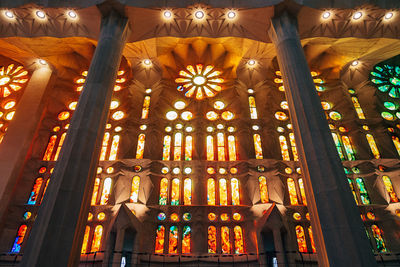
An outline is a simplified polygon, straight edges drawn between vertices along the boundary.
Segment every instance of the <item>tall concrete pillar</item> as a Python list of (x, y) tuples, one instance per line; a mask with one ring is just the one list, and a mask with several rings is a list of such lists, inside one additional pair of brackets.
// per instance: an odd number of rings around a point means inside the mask
[(54, 170), (53, 177), (49, 185), (35, 223), (28, 239), (21, 266), (77, 266), (80, 255), (80, 250), (87, 218), (95, 175), (99, 156), (101, 143), (108, 115), (114, 83), (116, 78), (127, 33), (127, 18), (123, 17), (112, 9), (102, 19), (100, 37), (89, 70), (86, 81), (75, 112), (72, 118), (68, 132), (58, 160)]
[(353, 199), (342, 164), (335, 148), (330, 130), (323, 110), (302, 48), (297, 30), (296, 19), (288, 15), (285, 10), (282, 14), (274, 16), (269, 33), (276, 49), (278, 61), (282, 75), (291, 118), (301, 165), (305, 180), (306, 193), (311, 216), (312, 226), (316, 240), (319, 266), (377, 266), (360, 217), (360, 213)]

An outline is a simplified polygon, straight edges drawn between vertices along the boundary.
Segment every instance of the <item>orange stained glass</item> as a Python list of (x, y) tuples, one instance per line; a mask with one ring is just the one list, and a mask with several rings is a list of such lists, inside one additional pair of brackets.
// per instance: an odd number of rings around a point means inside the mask
[(54, 157), (54, 161), (57, 161), (58, 157), (62, 147), (64, 141), (66, 136), (66, 132), (65, 132), (61, 135), (60, 139), (56, 152), (55, 156)]
[(100, 205), (104, 205), (108, 204), (108, 202), (110, 195), (111, 191), (112, 179), (110, 178), (106, 178), (103, 183), (103, 189), (100, 201)]
[(231, 251), (231, 245), (229, 235), (229, 228), (226, 226), (222, 226), (221, 229), (221, 249), (223, 254), (229, 254)]
[(44, 154), (43, 159), (45, 161), (50, 161), (55, 145), (57, 139), (57, 135), (54, 135), (50, 137), (46, 150)]
[(352, 101), (359, 119), (365, 119), (365, 116), (362, 109), (360, 105), (357, 97), (353, 96), (352, 98), (351, 96)]
[(234, 245), (235, 249), (234, 253), (237, 254), (245, 253), (244, 252), (244, 248), (243, 235), (242, 228), (239, 226), (235, 226), (234, 229)]
[(96, 205), (97, 203), (97, 199), (99, 191), (100, 183), (100, 178), (96, 178), (95, 181), (93, 191), (91, 202), (91, 205)]
[(130, 201), (131, 202), (135, 203), (138, 202), (139, 189), (140, 183), (140, 177), (136, 175), (136, 176), (133, 177), (132, 182), (131, 190)]
[(298, 205), (298, 201), (296, 189), (295, 183), (293, 179), (292, 178), (288, 178), (287, 181), (289, 194), (290, 200), (291, 205)]
[(27, 226), (25, 225), (21, 225), (18, 230), (17, 235), (14, 242), (13, 246), (11, 250), (11, 253), (19, 253), (21, 249), (21, 246), (24, 240), (27, 230)]
[(223, 133), (218, 133), (217, 136), (217, 145), (218, 161), (225, 161), (225, 138)]
[(114, 135), (112, 142), (111, 147), (109, 158), (109, 160), (116, 160), (116, 158), (118, 150), (119, 145), (120, 137), (119, 135)]
[(213, 161), (214, 159), (214, 150), (213, 137), (211, 136), (207, 136), (206, 140), (207, 146), (207, 160), (209, 161)]
[(182, 253), (190, 253), (191, 251), (191, 245), (190, 247), (191, 239), (191, 227), (189, 226), (185, 226), (183, 227), (182, 242)]
[(313, 236), (312, 227), (310, 226), (309, 225), (308, 229), (310, 240), (312, 251), (313, 253), (317, 253), (316, 252), (315, 244)]
[(84, 237), (82, 245), (81, 254), (83, 254), (87, 253), (88, 239), (89, 239), (90, 227), (88, 226), (86, 226), (85, 231)]
[(171, 195), (171, 205), (179, 205), (180, 191), (180, 180), (177, 178), (176, 178), (172, 180)]
[(193, 141), (193, 140), (192, 136), (186, 136), (185, 141), (185, 160), (188, 161), (192, 160)]
[(255, 98), (253, 96), (249, 96), (249, 100), (250, 114), (251, 119), (257, 119), (258, 116), (257, 115), (256, 105)]
[(268, 203), (269, 200), (268, 195), (268, 191), (267, 186), (266, 177), (262, 176), (260, 176), (259, 179), (260, 195), (262, 204), (263, 203)]
[(138, 139), (137, 149), (136, 154), (136, 159), (141, 159), (143, 158), (145, 142), (145, 134), (139, 134)]
[(192, 204), (191, 199), (192, 201), (192, 182), (190, 178), (186, 178), (184, 181), (184, 205), (190, 205)]
[(155, 249), (155, 253), (164, 253), (164, 247), (165, 231), (165, 227), (161, 225), (157, 227), (156, 234)]
[(145, 96), (143, 104), (142, 113), (141, 119), (147, 119), (149, 114), (150, 98), (150, 96)]
[(263, 155), (261, 143), (261, 138), (259, 134), (254, 134), (253, 136), (255, 151), (255, 155), (256, 159), (263, 159)]
[(386, 246), (383, 237), (383, 233), (381, 229), (376, 225), (372, 225), (371, 227), (374, 239), (375, 239), (377, 250), (379, 252), (387, 252)]
[(226, 179), (220, 179), (219, 182), (219, 191), (220, 205), (227, 205), (228, 199), (227, 187), (227, 183)]
[(395, 147), (399, 155), (400, 155), (400, 141), (398, 137), (394, 136), (392, 136), (392, 140)]
[(48, 185), (50, 181), (50, 179), (46, 179), (48, 180), (46, 181), (44, 189), (40, 200), (39, 204), (41, 204), (45, 195)]
[(231, 135), (229, 136), (228, 137), (228, 150), (229, 160), (231, 161), (235, 161), (237, 160), (236, 155), (236, 146), (235, 137)]
[(216, 205), (216, 189), (215, 180), (213, 178), (209, 178), (207, 181), (207, 204), (210, 205)]
[(376, 159), (379, 159), (380, 158), (380, 154), (375, 141), (374, 137), (370, 134), (366, 134), (366, 137), (370, 147), (371, 151)]
[(294, 161), (298, 161), (298, 156), (295, 140), (294, 133), (289, 133), (289, 138), (290, 142), (293, 155), (294, 159)]
[(228, 121), (233, 119), (234, 118), (234, 114), (232, 112), (228, 111), (224, 111), (221, 115), (221, 118)]
[(167, 135), (164, 137), (163, 150), (163, 160), (168, 160), (170, 159), (171, 143), (171, 136)]
[(285, 136), (281, 136), (283, 135), (279, 136), (279, 138), (281, 150), (283, 160), (288, 161), (290, 161), (290, 158), (288, 148), (287, 142)]
[(165, 205), (167, 204), (168, 190), (168, 180), (167, 178), (163, 178), (162, 180), (161, 178), (160, 187), (159, 204), (160, 205)]
[(234, 178), (232, 178), (231, 181), (231, 185), (232, 201), (232, 205), (240, 205), (240, 198), (239, 183), (238, 179)]
[(348, 136), (342, 136), (342, 139), (345, 150), (347, 157), (348, 160), (355, 160), (355, 153), (352, 146), (350, 139)]
[(38, 198), (41, 187), (43, 182), (43, 178), (37, 178), (33, 186), (31, 193), (27, 202), (28, 205), (35, 205)]
[(298, 179), (298, 180), (300, 191), (300, 193), (302, 200), (303, 205), (307, 205), (307, 202), (305, 192), (304, 186), (302, 178)]
[(68, 111), (64, 111), (58, 114), (58, 119), (61, 120), (65, 120), (69, 118), (70, 117), (70, 113)]
[(210, 111), (206, 113), (206, 118), (211, 121), (217, 120), (219, 116), (218, 115), (217, 113), (213, 111)]
[(110, 134), (109, 132), (105, 132), (103, 139), (101, 151), (100, 157), (100, 161), (104, 161), (105, 160), (108, 146), (109, 138), (110, 138)]
[(91, 252), (95, 252), (99, 251), (101, 246), (101, 242), (103, 231), (103, 227), (101, 225), (97, 225), (95, 228), (92, 243), (91, 248)]
[(182, 133), (179, 133), (179, 132), (175, 134), (174, 141), (174, 161), (179, 161), (181, 160), (182, 152)]
[(208, 253), (214, 253), (218, 252), (216, 250), (216, 227), (214, 226), (209, 226), (208, 229)]
[(169, 247), (168, 252), (171, 254), (177, 254), (178, 250), (178, 230), (177, 226), (172, 226), (170, 227), (169, 236)]
[(308, 252), (306, 242), (304, 230), (302, 226), (298, 225), (297, 225), (295, 229), (296, 231), (297, 242), (298, 244), (299, 252)]
[(388, 176), (384, 175), (383, 177), (382, 175), (382, 179), (384, 183), (386, 190), (388, 193), (390, 198), (390, 202), (394, 202), (393, 203), (399, 202), (398, 197), (397, 198), (396, 194), (393, 188), (393, 186), (391, 180)]

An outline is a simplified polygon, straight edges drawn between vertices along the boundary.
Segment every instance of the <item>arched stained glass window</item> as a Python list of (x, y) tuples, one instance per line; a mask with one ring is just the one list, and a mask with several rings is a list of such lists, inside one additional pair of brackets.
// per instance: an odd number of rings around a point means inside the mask
[(288, 148), (287, 142), (285, 136), (281, 136), (283, 135), (279, 136), (280, 146), (281, 147), (282, 159), (285, 161), (290, 161), (290, 158)]
[(184, 181), (184, 205), (191, 205), (192, 203), (192, 182), (190, 178), (186, 178)]
[(213, 161), (214, 159), (214, 146), (213, 137), (211, 136), (207, 136), (206, 140), (207, 146), (207, 160), (209, 161)]
[(35, 205), (43, 182), (43, 178), (37, 178), (33, 186), (31, 193), (27, 202), (28, 205)]
[(162, 178), (160, 184), (160, 192), (159, 201), (159, 205), (167, 205), (168, 189), (168, 179), (166, 178)]
[(45, 195), (48, 185), (50, 181), (50, 177), (49, 180), (48, 178), (45, 184), (45, 185), (41, 198), (39, 202), (39, 206), (41, 204)]
[(298, 205), (298, 201), (296, 189), (295, 183), (293, 179), (292, 178), (288, 178), (287, 181), (289, 194), (290, 200), (291, 205)]
[(220, 205), (227, 205), (228, 199), (227, 187), (227, 183), (226, 179), (220, 179), (219, 182), (219, 191)]
[(188, 161), (192, 160), (193, 143), (193, 139), (192, 136), (186, 136), (185, 141), (185, 160)]
[(177, 254), (178, 250), (178, 230), (177, 226), (172, 226), (170, 227), (169, 236), (169, 248), (168, 252), (171, 254)]
[(136, 175), (136, 176), (133, 177), (132, 182), (131, 189), (130, 202), (136, 203), (137, 202), (138, 202), (139, 189), (140, 183), (140, 177)]
[(143, 158), (145, 142), (145, 134), (139, 134), (138, 139), (137, 149), (136, 154), (136, 159), (141, 159)]
[(370, 147), (372, 153), (376, 159), (379, 159), (380, 158), (380, 154), (375, 141), (374, 137), (370, 134), (366, 134), (366, 137)]
[(182, 156), (182, 133), (179, 133), (179, 132), (175, 134), (174, 143), (174, 161), (180, 161)]
[(295, 140), (294, 133), (289, 133), (289, 137), (292, 150), (294, 161), (298, 161), (298, 156)]
[(231, 246), (229, 234), (229, 228), (226, 226), (222, 226), (221, 229), (221, 249), (223, 254), (229, 254), (231, 251)]
[(182, 252), (183, 254), (192, 252), (191, 251), (191, 227), (189, 226), (185, 226), (183, 227), (182, 242)]
[(244, 248), (243, 235), (242, 228), (239, 226), (235, 226), (234, 229), (234, 246), (235, 248), (234, 253), (237, 254), (244, 253)]
[(141, 119), (147, 119), (149, 114), (150, 98), (150, 96), (145, 96), (143, 104), (142, 113)]
[(216, 245), (216, 238), (217, 240), (216, 233), (216, 227), (214, 226), (209, 226), (208, 229), (208, 253), (215, 253), (217, 252)]
[(180, 180), (177, 178), (176, 178), (172, 180), (171, 197), (171, 205), (179, 205), (180, 191)]
[(254, 144), (255, 150), (255, 155), (256, 159), (263, 159), (263, 155), (261, 143), (261, 138), (259, 134), (254, 134), (253, 137)]
[(44, 154), (43, 159), (45, 161), (50, 161), (55, 145), (57, 139), (57, 135), (54, 135), (50, 137), (48, 144), (46, 148), (46, 150)]
[(27, 226), (25, 225), (21, 225), (18, 230), (17, 235), (13, 244), (13, 246), (11, 250), (11, 253), (19, 253), (21, 249), (21, 246), (24, 240), (27, 230)]
[(164, 137), (163, 150), (163, 158), (161, 159), (166, 160), (168, 160), (166, 161), (170, 160), (171, 143), (171, 136), (167, 135)]
[(392, 136), (392, 140), (395, 147), (399, 155), (400, 155), (400, 141), (398, 137), (396, 136)]
[(54, 161), (57, 161), (58, 157), (60, 152), (66, 136), (66, 132), (65, 132), (61, 135), (60, 139), (56, 152), (56, 153), (54, 157)]
[(207, 204), (210, 205), (216, 205), (216, 189), (215, 180), (213, 178), (209, 178), (207, 181)]
[(218, 133), (217, 136), (217, 145), (218, 161), (225, 161), (225, 138), (223, 133)]
[(351, 98), (357, 114), (359, 119), (365, 119), (365, 116), (363, 111), (360, 105), (357, 97), (353, 96)]
[(363, 180), (362, 178), (356, 178), (356, 183), (359, 190), (360, 195), (362, 204), (367, 205), (371, 204), (370, 199)]
[(99, 191), (100, 183), (100, 178), (96, 178), (95, 181), (93, 191), (91, 202), (91, 205), (95, 205), (97, 204), (97, 200)]
[(101, 243), (103, 232), (103, 227), (101, 225), (97, 225), (95, 228), (92, 243), (91, 248), (91, 252), (96, 252), (100, 251)]
[(299, 252), (305, 253), (303, 252), (308, 252), (306, 242), (304, 230), (302, 226), (298, 225), (297, 225), (295, 229), (296, 230), (296, 234), (298, 246)]
[(351, 179), (348, 179), (348, 182), (350, 187), (355, 201), (358, 206), (359, 204), (355, 190)]
[(302, 199), (302, 203), (303, 205), (307, 205), (307, 202), (305, 192), (304, 186), (302, 178), (299, 178), (298, 181), (300, 190), (300, 194)]
[(341, 143), (340, 138), (337, 133), (332, 133), (332, 135), (336, 148), (338, 152), (338, 154), (341, 160), (345, 160), (344, 153), (343, 155), (342, 147)]
[(105, 132), (103, 139), (101, 151), (100, 158), (101, 162), (102, 161), (106, 159), (106, 155), (108, 146), (109, 138), (110, 138), (110, 134), (109, 132)]
[(156, 233), (155, 249), (155, 253), (164, 253), (164, 247), (165, 231), (165, 227), (161, 225), (160, 224), (157, 228)]
[(349, 137), (347, 136), (342, 136), (342, 139), (345, 150), (347, 157), (348, 160), (355, 160), (355, 154)]
[(381, 253), (382, 252), (387, 252), (386, 246), (385, 243), (383, 236), (383, 231), (376, 225), (372, 225), (371, 227), (374, 239), (376, 244), (377, 250), (377, 251)]
[(231, 135), (229, 136), (228, 137), (228, 149), (229, 161), (235, 161), (237, 160), (236, 153), (236, 146), (235, 137)]
[(108, 203), (111, 191), (112, 179), (110, 178), (106, 178), (103, 183), (103, 189), (100, 201), (100, 205), (107, 205)]
[(249, 100), (250, 114), (251, 119), (257, 119), (258, 116), (257, 115), (256, 105), (255, 98), (253, 96), (249, 96)]
[(239, 183), (238, 179), (234, 178), (232, 178), (231, 181), (231, 185), (232, 201), (232, 205), (240, 205), (240, 198)]
[(109, 160), (116, 160), (120, 138), (120, 136), (118, 135), (114, 135), (112, 142), (111, 147), (109, 158)]
[(383, 177), (382, 175), (382, 179), (384, 183), (386, 190), (388, 193), (390, 198), (390, 202), (391, 202), (395, 203), (399, 201), (397, 196), (393, 188), (393, 186), (391, 180), (388, 176), (384, 175)]
[(312, 227), (310, 226), (309, 225), (308, 229), (310, 240), (312, 251), (313, 253), (317, 253), (316, 252), (315, 244), (313, 236)]
[(260, 195), (262, 204), (263, 203), (267, 203), (269, 202), (268, 193), (266, 178), (265, 176), (260, 176), (259, 179)]
[(90, 231), (90, 227), (88, 226), (86, 226), (85, 229), (84, 237), (81, 250), (81, 254), (83, 254), (87, 253), (88, 243)]

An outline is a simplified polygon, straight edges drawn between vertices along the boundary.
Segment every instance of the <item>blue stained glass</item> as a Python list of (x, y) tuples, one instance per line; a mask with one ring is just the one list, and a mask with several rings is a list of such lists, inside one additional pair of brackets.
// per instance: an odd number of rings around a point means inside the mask
[(382, 84), (383, 82), (383, 81), (379, 79), (375, 79), (375, 78), (371, 80), (373, 83), (378, 84)]
[(384, 86), (379, 86), (378, 89), (382, 92), (387, 92), (390, 88), (392, 86), (388, 85), (382, 85)]
[(182, 85), (178, 85), (180, 86), (177, 86), (177, 90), (179, 91), (183, 91), (183, 89), (184, 89)]
[(383, 75), (380, 74), (376, 72), (371, 72), (371, 76), (372, 75), (376, 77), (384, 78)]
[(395, 70), (398, 75), (400, 75), (400, 67), (398, 66), (397, 67), (396, 65)]
[(376, 66), (375, 69), (382, 72), (383, 70), (383, 68), (379, 66)]
[(166, 219), (166, 214), (164, 213), (159, 213), (157, 217), (158, 220), (162, 221)]
[(393, 98), (399, 98), (400, 96), (399, 90), (397, 88), (393, 87), (389, 92), (389, 96)]

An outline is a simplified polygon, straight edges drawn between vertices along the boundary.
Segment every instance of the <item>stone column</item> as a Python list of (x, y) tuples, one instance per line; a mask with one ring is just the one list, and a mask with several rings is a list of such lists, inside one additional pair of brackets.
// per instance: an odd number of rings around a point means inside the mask
[(282, 240), (281, 232), (280, 228), (274, 227), (273, 230), (273, 236), (276, 253), (277, 260), (278, 262), (278, 266), (287, 266), (287, 264), (285, 258), (285, 252)]
[(291, 118), (305, 182), (306, 193), (311, 216), (312, 227), (316, 241), (319, 266), (377, 266), (362, 222), (347, 181), (342, 164), (338, 156), (326, 118), (323, 110), (300, 42), (295, 19), (285, 12), (281, 15), (275, 15), (269, 33), (276, 49), (278, 61), (282, 75)]
[(49, 184), (44, 200), (39, 210), (37, 218), (27, 242), (21, 266), (77, 266), (80, 255), (80, 250), (87, 218), (93, 186), (100, 150), (101, 143), (108, 115), (114, 85), (127, 33), (127, 18), (121, 16), (116, 11), (112, 10), (102, 17), (100, 37), (89, 70), (86, 82), (73, 117), (59, 158), (55, 167), (52, 180)]

